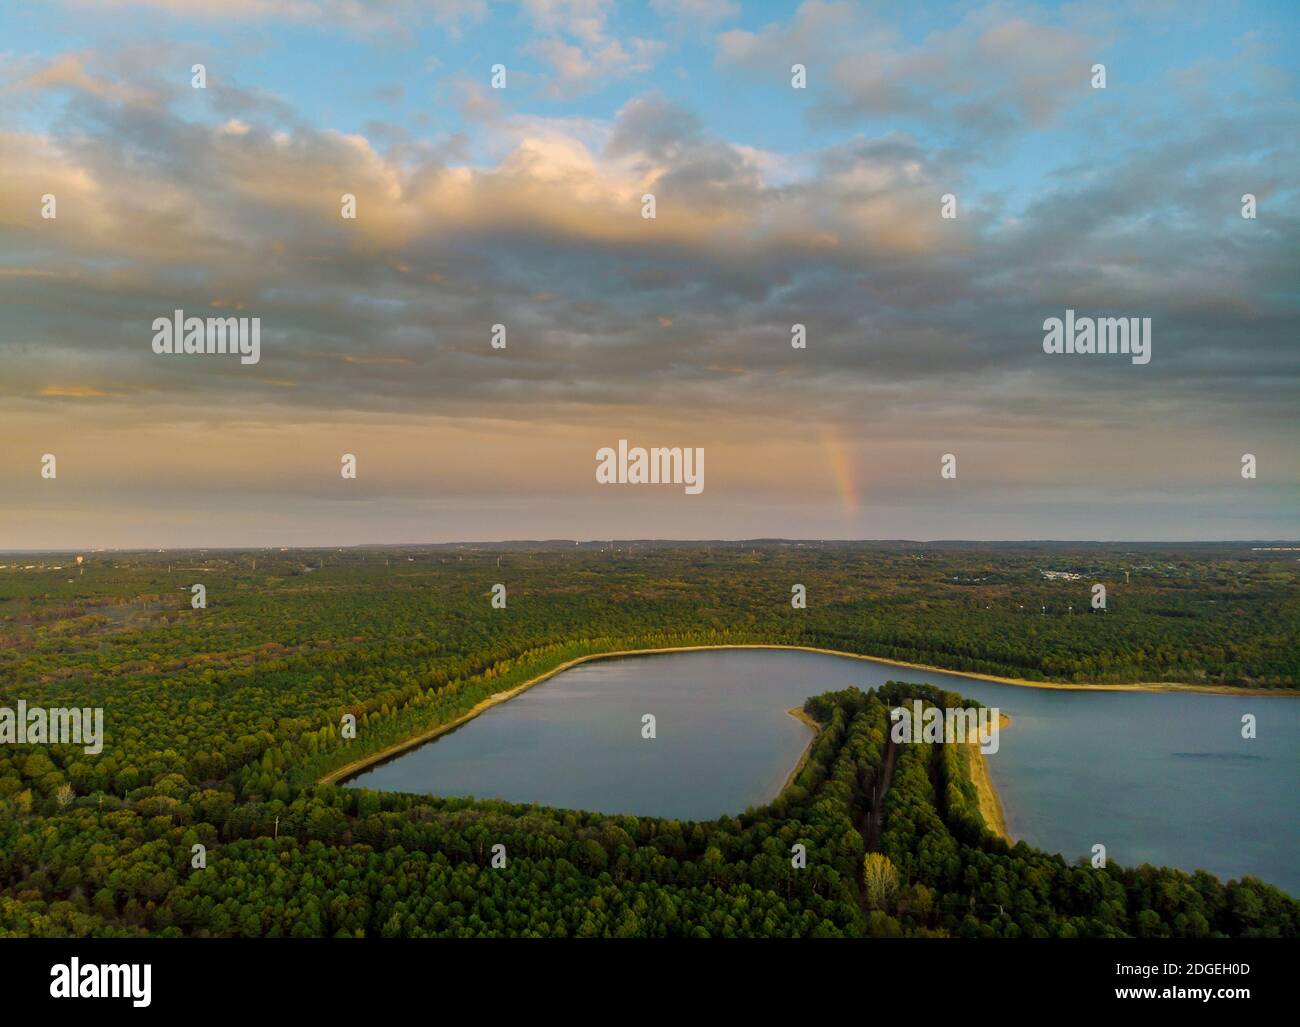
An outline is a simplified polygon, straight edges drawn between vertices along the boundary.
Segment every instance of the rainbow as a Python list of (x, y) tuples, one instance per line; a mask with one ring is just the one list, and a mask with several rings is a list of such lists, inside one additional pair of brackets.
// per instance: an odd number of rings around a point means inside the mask
[(851, 522), (856, 521), (860, 510), (853, 463), (849, 455), (847, 447), (838, 429), (834, 427), (824, 427), (820, 430), (823, 452), (832, 471), (844, 516)]

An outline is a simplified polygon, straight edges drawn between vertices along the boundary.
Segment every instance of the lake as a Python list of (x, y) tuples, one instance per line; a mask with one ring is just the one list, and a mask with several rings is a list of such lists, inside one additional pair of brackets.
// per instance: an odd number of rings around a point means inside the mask
[[(1074, 860), (1102, 842), (1110, 859), (1129, 866), (1145, 862), (1209, 870), (1225, 879), (1251, 873), (1300, 896), (1300, 819), (1297, 815), (1297, 760), (1300, 753), (1300, 700), (1283, 696), (1074, 691), (1028, 688), (838, 656), (791, 650), (736, 649), (647, 655), (594, 661), (574, 667), (489, 710), (456, 730), (356, 775), (348, 785), (394, 791), (489, 798), (616, 813), (708, 820), (768, 802), (778, 793), (811, 737), (810, 729), (785, 712), (811, 695), (855, 685), (864, 689), (891, 680), (927, 682), (999, 708), (1013, 719), (987, 763), (1013, 837)], [(1248, 712), (1257, 718), (1257, 739), (1241, 738), (1241, 717)], [(642, 739), (642, 715), (656, 717), (656, 738)]]

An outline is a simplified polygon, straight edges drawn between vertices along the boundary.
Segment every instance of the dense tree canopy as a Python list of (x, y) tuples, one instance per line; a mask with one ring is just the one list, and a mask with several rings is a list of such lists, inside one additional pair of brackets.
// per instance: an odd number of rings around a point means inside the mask
[[(81, 575), (68, 557), (26, 557), (0, 570), (0, 702), (105, 707), (107, 736), (98, 756), (73, 746), (0, 746), (0, 934), (362, 935), (1203, 935), (1296, 934), (1298, 904), (1272, 886), (1165, 869), (1073, 866), (1021, 843), (1011, 848), (984, 828), (963, 754), (954, 745), (900, 745), (880, 810), (879, 851), (868, 861), (866, 828), (888, 746), (887, 707), (909, 696), (951, 706), (959, 697), (910, 684), (816, 696), (806, 707), (823, 727), (801, 773), (773, 804), (710, 823), (696, 823), (380, 793), (316, 784), (325, 772), (456, 718), (483, 699), (584, 653), (673, 645), (768, 642), (821, 646), (986, 673), (1068, 680), (1169, 680), (1296, 688), (1300, 592), (1293, 564), (1237, 551), (798, 545), (627, 546), (443, 549), (333, 553), (91, 554)], [(1092, 581), (1108, 586), (1105, 612), (1089, 607)], [(791, 583), (807, 585), (808, 609), (790, 608)], [(359, 722), (355, 741), (340, 737), (339, 719), (350, 712)], [(206, 584), (208, 608), (190, 607), (190, 584)], [(491, 586), (507, 583), (507, 609), (491, 609)], [(206, 869), (192, 867), (193, 846), (206, 846)], [(807, 867), (791, 865), (794, 844), (806, 846)], [(506, 866), (492, 867), (492, 846), (505, 845)]]

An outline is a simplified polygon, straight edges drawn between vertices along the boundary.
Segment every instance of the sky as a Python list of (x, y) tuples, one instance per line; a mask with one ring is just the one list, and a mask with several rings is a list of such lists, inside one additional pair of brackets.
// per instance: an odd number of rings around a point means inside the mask
[[(0, 549), (304, 546), (559, 538), (1296, 539), (1299, 535), (1300, 322), (1300, 7), (1293, 2), (752, 3), (735, 0), (432, 0), (49, 0), (0, 6)], [(596, 452), (623, 439), (634, 446), (703, 449), (705, 488), (598, 483)], [(154, 319), (185, 315), (259, 318), (261, 359), (154, 352)], [(1044, 322), (1072, 310), (1080, 317), (1151, 318), (1150, 363), (1117, 354), (1045, 353)], [(805, 325), (806, 347), (791, 346), (792, 325)], [(341, 475), (342, 454), (355, 456), (356, 478)]]

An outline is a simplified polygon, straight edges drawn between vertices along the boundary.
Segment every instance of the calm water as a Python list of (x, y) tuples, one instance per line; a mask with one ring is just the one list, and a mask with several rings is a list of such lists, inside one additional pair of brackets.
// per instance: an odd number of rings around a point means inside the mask
[[(1002, 732), (1000, 752), (987, 758), (1013, 837), (1073, 859), (1103, 842), (1110, 858), (1126, 865), (1148, 862), (1209, 870), (1227, 879), (1251, 872), (1300, 896), (1300, 774), (1300, 699), (1179, 693), (1073, 692), (1026, 688), (815, 653), (774, 650), (725, 650), (653, 655), (598, 661), (575, 667), (491, 709), (454, 732), (366, 771), (348, 783), (360, 787), (445, 795), (464, 795), (608, 812), (707, 820), (768, 801), (779, 791), (812, 734), (785, 711), (810, 695), (851, 685), (867, 688), (890, 679), (929, 682), (1001, 709), (1014, 723)], [(1243, 713), (1256, 715), (1258, 738), (1243, 741), (1239, 727)], [(657, 738), (641, 739), (641, 717), (648, 712), (657, 718)]]

